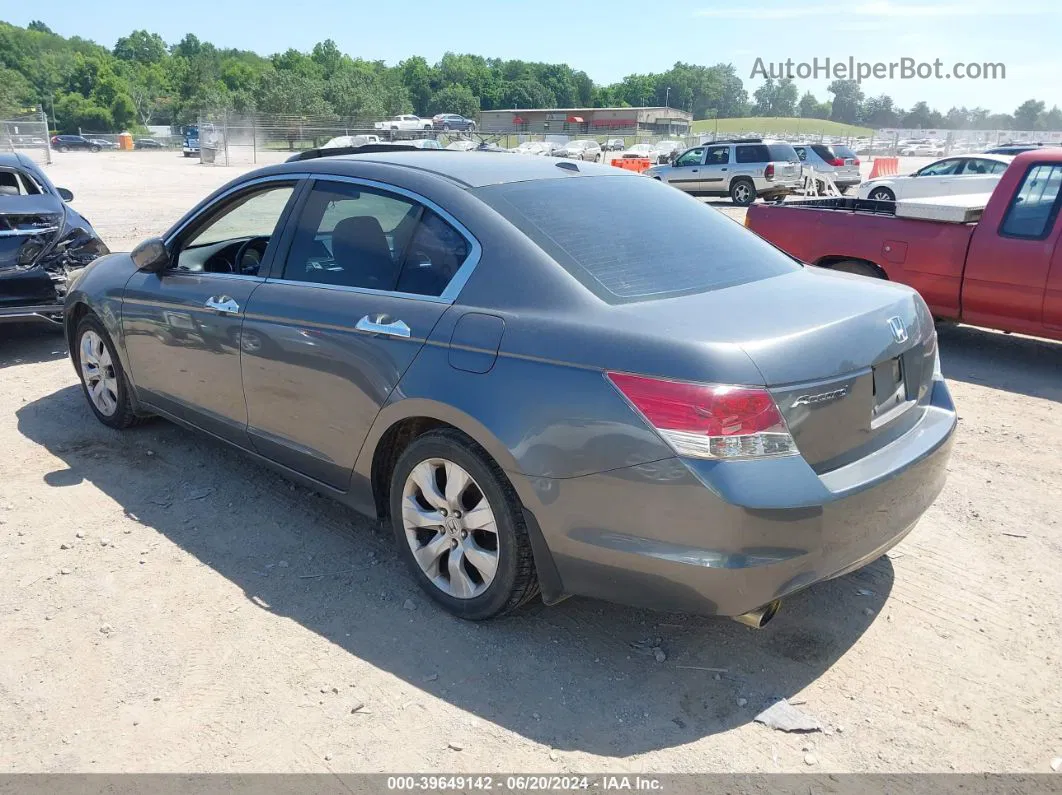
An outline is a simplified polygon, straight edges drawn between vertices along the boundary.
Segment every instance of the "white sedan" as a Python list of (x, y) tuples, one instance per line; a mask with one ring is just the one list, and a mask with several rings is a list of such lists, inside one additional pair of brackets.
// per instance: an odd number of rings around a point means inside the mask
[(659, 153), (652, 144), (644, 143), (632, 145), (629, 149), (620, 152), (619, 158), (644, 158), (649, 159), (652, 163), (656, 165)]
[(894, 201), (905, 199), (966, 194), (991, 193), (1012, 160), (1013, 156), (981, 154), (974, 156), (955, 156), (944, 158), (924, 167), (909, 175), (882, 177), (862, 182), (858, 187), (857, 198)]

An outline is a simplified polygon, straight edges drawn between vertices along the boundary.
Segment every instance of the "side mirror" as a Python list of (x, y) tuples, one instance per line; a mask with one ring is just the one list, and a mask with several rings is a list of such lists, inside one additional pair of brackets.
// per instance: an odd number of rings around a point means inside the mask
[(56, 190), (61, 199), (62, 198), (64, 202), (71, 202), (74, 198), (74, 194), (69, 189), (60, 187)]
[(167, 268), (170, 263), (170, 254), (161, 238), (149, 238), (133, 249), (130, 256), (137, 269), (142, 271), (156, 273)]

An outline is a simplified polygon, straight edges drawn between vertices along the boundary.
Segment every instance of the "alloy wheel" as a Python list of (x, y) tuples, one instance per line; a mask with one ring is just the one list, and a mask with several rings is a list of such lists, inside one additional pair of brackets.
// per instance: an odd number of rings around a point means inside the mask
[(115, 414), (118, 407), (118, 380), (110, 352), (100, 335), (90, 329), (82, 334), (79, 347), (81, 370), (90, 399), (98, 411), (103, 415), (109, 417)]
[(480, 595), (491, 585), (497, 572), (499, 560), (499, 536), (494, 514), (481, 488), (465, 469), (452, 461), (440, 458), (430, 458), (418, 463), (409, 474), (404, 485), (402, 500), (402, 521), (406, 539), (416, 562), (433, 585), (445, 594), (458, 599), (470, 599)]
[(738, 202), (743, 204), (749, 201), (751, 191), (749, 187), (746, 183), (743, 182), (734, 187), (734, 197)]

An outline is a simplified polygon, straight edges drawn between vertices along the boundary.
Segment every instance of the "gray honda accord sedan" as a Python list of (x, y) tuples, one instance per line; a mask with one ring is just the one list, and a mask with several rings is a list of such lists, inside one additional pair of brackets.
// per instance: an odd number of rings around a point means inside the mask
[(464, 619), (486, 619), (514, 609), (540, 594), (547, 604), (575, 594), (654, 608), (730, 616), (761, 626), (787, 594), (864, 566), (903, 538), (942, 489), (957, 415), (940, 370), (933, 319), (917, 293), (904, 286), (803, 266), (720, 213), (652, 179), (606, 166), (497, 154), (424, 151), (317, 156), (264, 168), (239, 177), (204, 200), (163, 235), (126, 254), (103, 256), (81, 272), (68, 291), (64, 315), (71, 355), (93, 414), (108, 427), (125, 428), (155, 414), (214, 436), (295, 479), (388, 523), (415, 579), (443, 607)]

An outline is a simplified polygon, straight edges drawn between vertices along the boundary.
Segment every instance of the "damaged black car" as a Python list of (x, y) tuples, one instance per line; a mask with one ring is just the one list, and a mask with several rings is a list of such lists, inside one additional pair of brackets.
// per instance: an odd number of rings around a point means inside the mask
[(96, 258), (110, 252), (88, 221), (66, 204), (74, 197), (68, 189), (56, 188), (33, 161), (20, 153), (0, 153), (0, 323), (40, 320), (62, 323), (63, 303), (71, 277)]

